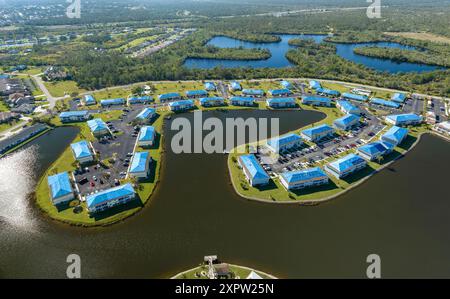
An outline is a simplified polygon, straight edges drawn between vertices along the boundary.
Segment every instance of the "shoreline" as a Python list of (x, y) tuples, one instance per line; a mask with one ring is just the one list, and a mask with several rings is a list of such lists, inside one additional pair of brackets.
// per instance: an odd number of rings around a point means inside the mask
[[(239, 268), (244, 270), (253, 271), (256, 273), (260, 273), (270, 278), (268, 279), (279, 279), (275, 276), (262, 271), (257, 270), (253, 268), (232, 264), (227, 263), (229, 266)], [(180, 276), (184, 275), (197, 269), (201, 268), (201, 266), (197, 266), (197, 267), (192, 268), (179, 273), (169, 278), (172, 279), (184, 279), (182, 278), (177, 278)], [(246, 279), (244, 278), (239, 278), (242, 279)]]
[[(230, 165), (230, 156), (228, 156), (227, 161), (228, 170), (229, 174), (229, 178), (234, 189), (236, 194), (245, 199), (261, 203), (278, 204), (298, 205), (303, 206), (313, 206), (328, 202), (337, 198), (358, 187), (367, 181), (375, 175), (379, 173), (400, 159), (406, 156), (420, 141), (423, 134), (429, 134), (441, 137), (444, 137), (434, 132), (422, 132), (417, 136), (417, 140), (412, 144), (410, 148), (391, 161), (387, 163), (353, 184), (344, 190), (332, 195), (323, 198), (301, 201), (297, 200), (277, 201), (250, 196), (245, 195), (240, 192), (237, 188), (234, 181)], [(443, 138), (449, 141), (450, 139)]]

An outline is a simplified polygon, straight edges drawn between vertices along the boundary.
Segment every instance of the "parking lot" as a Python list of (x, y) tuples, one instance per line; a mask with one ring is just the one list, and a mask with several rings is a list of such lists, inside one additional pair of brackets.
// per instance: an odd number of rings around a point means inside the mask
[(79, 190), (82, 195), (91, 194), (91, 193), (116, 186), (120, 184), (119, 180), (125, 178), (134, 149), (137, 137), (139, 126), (133, 126), (131, 123), (139, 113), (146, 106), (142, 105), (135, 105), (127, 108), (120, 106), (109, 108), (104, 111), (117, 110), (122, 110), (123, 113), (120, 120), (109, 120), (104, 119), (113, 135), (108, 135), (96, 140), (92, 144), (99, 157), (100, 162), (90, 165), (83, 166), (74, 173)]
[(414, 96), (410, 99), (409, 99), (404, 103), (403, 108), (403, 112), (406, 113), (414, 113), (420, 115), (422, 114), (424, 107), (424, 101), (420, 97)]

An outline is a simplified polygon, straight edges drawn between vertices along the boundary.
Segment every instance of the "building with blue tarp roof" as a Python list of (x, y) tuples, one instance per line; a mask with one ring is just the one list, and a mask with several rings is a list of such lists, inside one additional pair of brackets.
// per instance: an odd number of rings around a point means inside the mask
[(322, 87), (320, 82), (315, 80), (311, 80), (310, 82), (309, 80), (309, 84), (310, 88), (315, 89), (321, 88)]
[(158, 97), (160, 101), (161, 102), (174, 101), (178, 101), (182, 99), (181, 95), (178, 93), (166, 93), (158, 96)]
[(333, 135), (335, 131), (333, 128), (326, 124), (323, 124), (318, 126), (306, 129), (301, 132), (302, 137), (309, 141), (313, 142), (317, 142), (326, 137), (331, 136)]
[(263, 97), (265, 93), (263, 90), (259, 89), (244, 89), (243, 88), (242, 93), (244, 96), (255, 97)]
[(169, 103), (169, 106), (170, 110), (174, 112), (181, 111), (189, 110), (194, 108), (194, 102), (191, 100), (180, 100), (182, 101), (177, 101)]
[(82, 101), (85, 106), (97, 105), (95, 104), (97, 103), (95, 99), (92, 94), (91, 96), (90, 94), (88, 95), (84, 95), (83, 100), (84, 101)]
[(251, 186), (256, 186), (265, 185), (269, 183), (270, 177), (266, 172), (261, 166), (253, 153), (248, 155), (244, 155), (239, 157), (238, 162), (242, 168), (245, 175)]
[(301, 189), (308, 187), (323, 185), (328, 183), (329, 179), (325, 172), (319, 167), (312, 168), (295, 171), (285, 172), (280, 175), (280, 181), (283, 186), (288, 190), (292, 190)]
[(135, 152), (131, 160), (128, 172), (128, 175), (137, 178), (148, 178), (150, 173), (150, 166), (149, 166), (152, 160), (149, 152)]
[(55, 205), (61, 204), (72, 200), (75, 198), (72, 186), (68, 172), (62, 172), (64, 173), (59, 173), (55, 175), (49, 176), (47, 179), (52, 203)]
[(186, 91), (185, 93), (188, 98), (197, 98), (206, 97), (208, 96), (208, 92), (205, 90), (189, 90), (191, 91)]
[(148, 104), (154, 101), (153, 97), (151, 96), (145, 95), (147, 96), (132, 96), (128, 97), (127, 101), (128, 105), (139, 104)]
[(254, 106), (255, 102), (254, 98), (250, 97), (245, 97), (233, 96), (235, 97), (231, 97), (230, 100), (231, 105), (238, 106)]
[(206, 82), (205, 81), (204, 86), (207, 91), (216, 91), (217, 87), (216, 87), (215, 83), (211, 82)]
[(335, 120), (333, 123), (334, 127), (341, 130), (348, 130), (352, 128), (354, 126), (358, 124), (359, 124), (360, 118), (359, 116), (352, 114), (348, 114), (344, 116)]
[(59, 118), (62, 123), (79, 122), (86, 121), (90, 118), (90, 114), (89, 111), (83, 111), (70, 111), (62, 112), (59, 114)]
[(296, 103), (295, 98), (269, 98), (271, 99), (267, 99), (266, 102), (267, 106), (271, 108), (294, 108), (296, 107)]
[(327, 106), (327, 107), (331, 106), (332, 102), (330, 98), (325, 97), (321, 96), (303, 96), (302, 99), (302, 104), (314, 106)]
[(413, 113), (406, 113), (408, 114), (403, 114), (389, 115), (385, 117), (386, 122), (393, 125), (397, 126), (401, 126), (416, 125), (422, 123), (423, 119), (423, 117)]
[(344, 93), (340, 96), (344, 99), (348, 100), (352, 100), (362, 102), (364, 102), (368, 100), (368, 97), (364, 95), (355, 94), (351, 93)]
[(238, 91), (242, 90), (242, 87), (240, 83), (236, 81), (232, 81), (230, 84), (230, 90), (233, 91)]
[(76, 160), (80, 163), (85, 163), (90, 162), (94, 160), (94, 154), (91, 146), (86, 140), (82, 140), (82, 141), (75, 143), (71, 144), (71, 146), (72, 152)]
[(397, 109), (401, 106), (398, 103), (382, 99), (378, 98), (373, 98), (370, 100), (370, 104), (382, 106), (390, 108), (394, 108)]
[(318, 88), (317, 87), (316, 92), (318, 95), (322, 95), (332, 97), (338, 97), (340, 96), (340, 92), (336, 90), (333, 90), (325, 88)]
[(358, 148), (358, 154), (362, 157), (370, 161), (373, 161), (379, 158), (392, 152), (394, 146), (391, 144), (386, 142), (380, 141), (374, 141), (376, 142), (369, 143)]
[(408, 133), (408, 129), (399, 127), (397, 126), (392, 126), (386, 133), (382, 135), (381, 140), (392, 144), (396, 146), (398, 145), (407, 137)]
[(293, 85), (288, 81), (284, 80), (283, 79), (280, 83), (283, 88), (288, 89), (293, 89)]
[(116, 98), (114, 99), (109, 99), (101, 100), (100, 102), (101, 106), (105, 107), (106, 106), (123, 105), (125, 104), (125, 99), (123, 98)]
[(277, 137), (270, 139), (266, 142), (266, 146), (274, 153), (279, 153), (287, 150), (292, 148), (301, 146), (303, 144), (303, 140), (302, 139), (299, 135), (291, 133), (283, 136)]
[(280, 97), (292, 95), (292, 91), (286, 88), (287, 89), (277, 89), (269, 90), (268, 92), (270, 96), (275, 97)]
[(366, 167), (368, 162), (364, 159), (358, 155), (354, 154), (350, 154), (346, 156), (328, 164), (325, 166), (325, 170), (334, 176), (339, 179), (345, 177)]
[(98, 118), (97, 119), (89, 120), (87, 123), (92, 133), (95, 137), (103, 136), (111, 133), (108, 127), (104, 121), (102, 119)]
[(109, 189), (90, 195), (86, 196), (86, 201), (88, 209), (90, 214), (98, 213), (119, 205), (125, 204), (135, 199), (136, 193), (132, 185), (128, 183), (126, 184)]
[(407, 97), (406, 94), (402, 93), (395, 93), (391, 98), (392, 101), (399, 103), (404, 103)]
[(205, 107), (223, 106), (225, 103), (225, 101), (223, 97), (207, 97), (205, 98), (201, 98), (199, 101), (202, 106)]
[(153, 146), (156, 136), (156, 131), (154, 127), (152, 126), (144, 126), (140, 128), (140, 131), (138, 137), (138, 145), (142, 147), (148, 147)]
[(145, 107), (136, 117), (136, 119), (141, 122), (148, 122), (152, 120), (155, 117), (156, 113), (156, 109), (148, 107)]
[(336, 103), (336, 107), (340, 109), (343, 113), (347, 114), (351, 114), (360, 115), (361, 113), (361, 109), (357, 106), (352, 104), (351, 102), (343, 100), (338, 100)]

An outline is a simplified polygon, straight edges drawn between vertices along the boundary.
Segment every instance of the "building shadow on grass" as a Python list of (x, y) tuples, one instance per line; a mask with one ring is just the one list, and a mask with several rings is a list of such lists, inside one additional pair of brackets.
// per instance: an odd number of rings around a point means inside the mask
[(417, 140), (417, 137), (411, 136), (412, 135), (407, 135), (407, 136), (403, 142), (399, 145), (397, 146), (400, 148), (404, 150), (409, 150), (412, 146)]
[(143, 206), (142, 202), (139, 196), (137, 194), (135, 199), (125, 204), (113, 207), (109, 209), (95, 214), (90, 217), (93, 218), (97, 221), (105, 219), (113, 216), (119, 213), (120, 213), (133, 209), (138, 208), (142, 208)]
[(273, 180), (271, 180), (270, 179), (269, 184), (265, 185), (255, 186), (253, 187), (259, 191), (266, 191), (273, 190), (278, 188), (276, 184), (275, 184)]
[(369, 165), (368, 165), (363, 169), (358, 171), (348, 176), (341, 179), (342, 180), (349, 184), (352, 184), (374, 173), (375, 169)]

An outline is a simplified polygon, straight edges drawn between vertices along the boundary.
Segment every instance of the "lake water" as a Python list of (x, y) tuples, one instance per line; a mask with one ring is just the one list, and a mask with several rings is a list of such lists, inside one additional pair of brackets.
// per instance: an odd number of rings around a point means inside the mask
[[(296, 48), (289, 45), (288, 41), (293, 38), (312, 39), (318, 43), (323, 42), (327, 35), (280, 35), (282, 41), (275, 43), (257, 43), (241, 41), (232, 38), (221, 36), (213, 38), (206, 44), (222, 48), (234, 48), (241, 47), (249, 49), (256, 48), (268, 49), (272, 54), (271, 58), (264, 60), (252, 60), (248, 61), (234, 60), (190, 58), (185, 61), (184, 65), (189, 68), (195, 68), (210, 69), (216, 67), (223, 67), (228, 68), (239, 67), (262, 68), (279, 68), (295, 66), (287, 60), (285, 56), (288, 50)], [(388, 42), (379, 42), (377, 43), (343, 44), (335, 44), (337, 49), (337, 55), (353, 62), (362, 64), (366, 66), (382, 72), (396, 73), (401, 72), (424, 72), (438, 69), (441, 67), (412, 63), (398, 63), (390, 60), (368, 57), (356, 54), (352, 51), (357, 47), (372, 46), (398, 48), (408, 50), (414, 50), (414, 47)]]
[[(204, 255), (217, 254), (227, 262), (254, 267), (281, 277), (295, 278), (318, 277), (364, 277), (367, 265), (365, 261), (368, 254), (376, 253), (382, 257), (382, 277), (450, 277), (450, 202), (448, 198), (448, 176), (450, 143), (427, 134), (415, 149), (402, 159), (361, 186), (333, 201), (315, 207), (283, 206), (250, 202), (236, 195), (229, 181), (226, 155), (220, 154), (175, 155), (170, 149), (170, 139), (176, 133), (166, 129), (175, 118), (166, 123), (165, 140), (166, 153), (161, 175), (161, 183), (149, 204), (138, 214), (119, 224), (104, 228), (88, 229), (74, 228), (49, 220), (34, 208), (32, 230), (21, 230), (6, 222), (0, 223), (0, 277), (65, 277), (67, 255), (73, 253), (80, 254), (84, 278), (101, 277), (165, 278), (199, 264)], [(228, 117), (279, 117), (281, 133), (321, 120), (322, 114), (303, 111), (279, 112), (267, 111), (231, 111), (227, 113), (209, 112), (203, 116), (214, 116), (224, 120)], [(39, 146), (59, 144), (52, 138), (41, 137), (37, 142)], [(23, 164), (13, 165), (18, 173), (25, 173)], [(42, 152), (37, 155), (37, 163), (46, 163)], [(63, 134), (58, 139), (70, 143), (70, 137)], [(193, 120), (193, 114), (183, 115)], [(54, 152), (51, 161), (59, 154)], [(2, 158), (0, 168), (5, 166)], [(17, 180), (10, 178), (11, 184)]]

